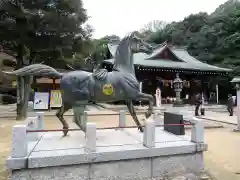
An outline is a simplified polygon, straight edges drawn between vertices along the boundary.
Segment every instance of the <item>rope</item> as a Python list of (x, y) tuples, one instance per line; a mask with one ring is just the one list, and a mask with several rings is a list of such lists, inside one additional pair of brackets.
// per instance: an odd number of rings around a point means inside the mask
[[(52, 132), (67, 131), (82, 131), (82, 129), (50, 129), (46, 130), (27, 130), (27, 133), (40, 132)], [(138, 128), (138, 126), (128, 126), (122, 127), (116, 126), (118, 127), (106, 127), (96, 128), (97, 130), (112, 129), (129, 128)], [(174, 126), (192, 126), (195, 124), (189, 123), (185, 124), (169, 124), (161, 125), (157, 125), (154, 127), (159, 127)], [(142, 126), (140, 127), (144, 127), (146, 126)]]

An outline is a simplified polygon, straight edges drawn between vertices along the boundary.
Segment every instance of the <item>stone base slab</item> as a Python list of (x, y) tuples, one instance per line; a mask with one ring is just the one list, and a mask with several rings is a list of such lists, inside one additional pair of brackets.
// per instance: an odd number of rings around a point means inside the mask
[(198, 153), (194, 154), (190, 154), (170, 156), (156, 157), (145, 158), (137, 159), (124, 160), (120, 161), (114, 161), (99, 163), (84, 164), (80, 165), (64, 166), (60, 166), (44, 168), (36, 169), (30, 169), (16, 170), (12, 172), (11, 180), (90, 180), (88, 179), (95, 180), (148, 180), (170, 177), (180, 176), (189, 173), (200, 174), (202, 169), (202, 153)]
[[(202, 154), (207, 148), (206, 144), (202, 143), (195, 143), (190, 141), (188, 136), (178, 136), (164, 131), (162, 127), (156, 127), (155, 132), (155, 146), (151, 148), (146, 148), (143, 144), (143, 134), (136, 129), (113, 129), (97, 130), (96, 138), (96, 152), (88, 151), (85, 146), (85, 138), (84, 133), (80, 131), (70, 132), (67, 137), (63, 137), (62, 132), (51, 132), (43, 133), (38, 141), (30, 141), (28, 144), (28, 153), (27, 157), (19, 158), (15, 158), (9, 157), (7, 161), (7, 166), (11, 173), (11, 180), (51, 180), (90, 179), (122, 179), (126, 180), (134, 179), (138, 180), (143, 179), (149, 179), (153, 177), (162, 177), (169, 173), (172, 175), (177, 173), (198, 172), (203, 168), (203, 161)], [(73, 128), (77, 125), (73, 124)]]
[(236, 128), (232, 130), (235, 132), (240, 132), (240, 129)]

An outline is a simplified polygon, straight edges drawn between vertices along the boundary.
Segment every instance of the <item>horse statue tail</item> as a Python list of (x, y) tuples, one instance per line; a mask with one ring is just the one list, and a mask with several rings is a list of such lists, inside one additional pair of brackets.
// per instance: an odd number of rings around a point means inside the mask
[(61, 78), (63, 75), (64, 74), (57, 71), (53, 68), (49, 66), (42, 64), (31, 64), (33, 65), (26, 66), (20, 69), (10, 72), (3, 71), (3, 73), (12, 75), (21, 76), (26, 76), (33, 75), (46, 77), (57, 78)]

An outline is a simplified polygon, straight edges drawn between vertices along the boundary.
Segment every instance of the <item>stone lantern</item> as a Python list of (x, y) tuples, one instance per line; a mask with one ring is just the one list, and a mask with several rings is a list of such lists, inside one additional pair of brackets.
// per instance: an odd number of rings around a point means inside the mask
[(174, 104), (176, 106), (181, 106), (183, 104), (181, 98), (181, 92), (183, 88), (183, 81), (179, 78), (179, 74), (177, 72), (176, 77), (176, 78), (173, 82), (174, 91), (176, 92), (176, 100)]
[(236, 90), (240, 90), (240, 87), (239, 82), (234, 84), (236, 85), (235, 86)]
[[(240, 97), (238, 97), (240, 94), (239, 95), (240, 89), (240, 77), (236, 77), (231, 80), (233, 81), (229, 81), (233, 84), (234, 84), (234, 88), (236, 89), (236, 101), (238, 102), (240, 101), (237, 101), (237, 98), (240, 98)], [(237, 106), (240, 106), (240, 104), (237, 104)]]

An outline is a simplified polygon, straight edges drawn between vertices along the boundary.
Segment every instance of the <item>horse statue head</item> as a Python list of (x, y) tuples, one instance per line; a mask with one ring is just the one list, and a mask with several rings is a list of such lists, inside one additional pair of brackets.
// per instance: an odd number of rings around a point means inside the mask
[(148, 54), (152, 53), (153, 49), (153, 47), (149, 44), (145, 42), (135, 35), (134, 31), (133, 33), (131, 33), (127, 36), (122, 39), (118, 46), (116, 50), (114, 60), (115, 58), (113, 69), (119, 71), (127, 72), (133, 74), (135, 74), (133, 58), (133, 54), (136, 53), (144, 53)]
[(143, 52), (141, 53), (151, 54), (153, 51), (153, 47), (149, 44), (144, 41), (138, 37), (137, 37), (135, 33), (134, 32), (132, 33), (128, 36), (128, 39), (130, 39), (130, 46), (132, 53), (136, 53)]

